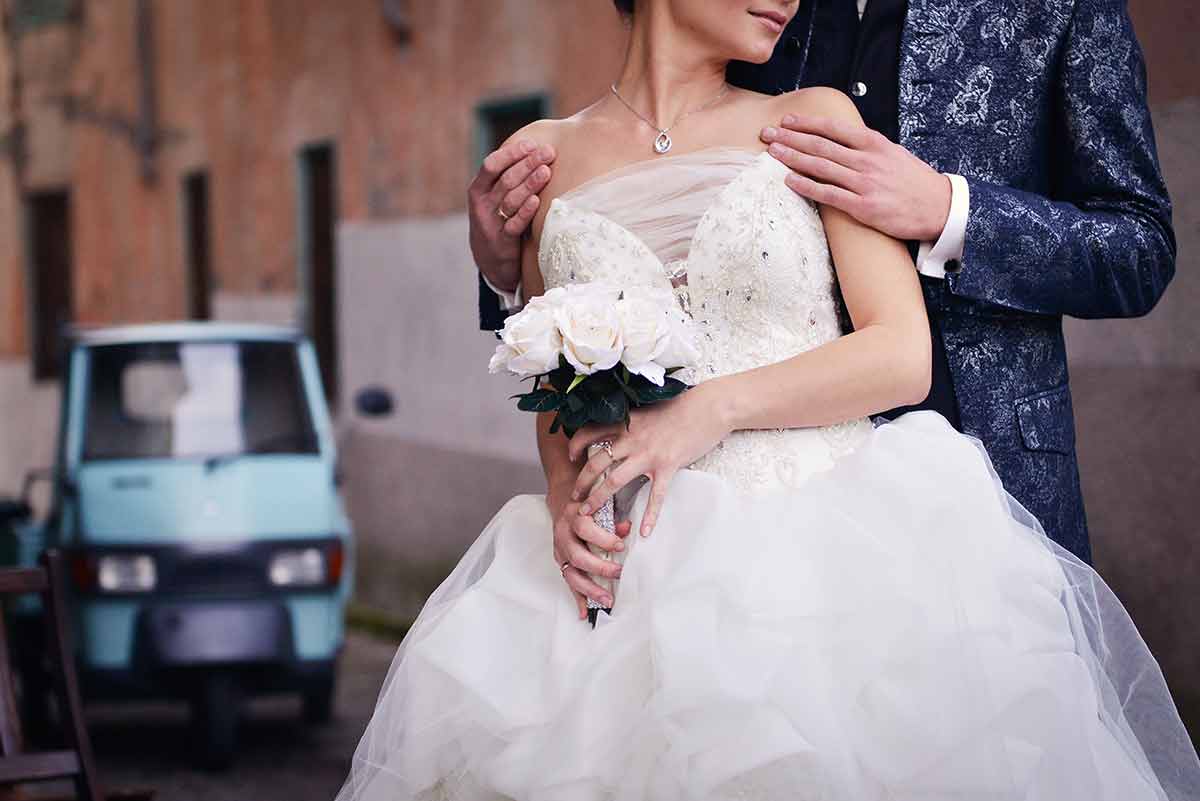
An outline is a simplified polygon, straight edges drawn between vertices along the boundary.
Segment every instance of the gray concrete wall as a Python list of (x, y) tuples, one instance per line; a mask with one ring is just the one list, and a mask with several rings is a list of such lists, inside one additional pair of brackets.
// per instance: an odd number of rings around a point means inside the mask
[[(486, 373), (495, 338), (478, 330), (476, 274), (468, 251), (465, 215), (392, 222), (343, 224), (339, 232), (339, 350), (343, 408), (339, 414), (349, 507), (356, 524), (360, 550), (359, 599), (411, 617), (503, 503), (517, 493), (545, 491), (534, 439), (533, 416), (518, 411), (509, 396), (523, 387), (516, 379)], [(367, 385), (383, 385), (393, 393), (396, 412), (382, 421), (361, 419), (352, 410), (354, 392)]]
[(1200, 98), (1190, 97), (1153, 110), (1160, 155), (1175, 206), (1174, 220), (1179, 249), (1176, 276), (1158, 307), (1147, 317), (1133, 320), (1067, 321), (1082, 480), (1097, 567), (1124, 602), (1161, 663), (1193, 732), (1200, 736), (1200, 526), (1197, 522), (1196, 492), (1200, 484), (1200, 310), (1200, 172), (1197, 168), (1195, 139), (1200, 127)]
[[(32, 382), (29, 362), (24, 359), (0, 359), (0, 497), (19, 495), (26, 472), (31, 469), (49, 467), (52, 461), (59, 404), (58, 384), (54, 382)], [(44, 509), (47, 496), (45, 483), (38, 486), (33, 498), (38, 509)]]

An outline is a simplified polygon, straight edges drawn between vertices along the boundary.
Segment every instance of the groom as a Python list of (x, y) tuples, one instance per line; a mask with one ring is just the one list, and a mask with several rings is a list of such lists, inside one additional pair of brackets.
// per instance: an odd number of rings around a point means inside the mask
[[(762, 133), (774, 156), (792, 169), (788, 186), (807, 198), (841, 208), (863, 222), (912, 243), (931, 323), (934, 355), (932, 390), (920, 408), (939, 410), (957, 429), (981, 438), (1007, 490), (1039, 519), (1050, 537), (1088, 562), (1091, 555), (1079, 482), (1062, 315), (1089, 318), (1140, 316), (1152, 310), (1174, 273), (1175, 246), (1170, 203), (1160, 170), (1146, 97), (1144, 62), (1123, 0), (804, 0), (770, 63), (731, 65), (731, 83), (772, 94), (809, 86), (831, 86), (848, 92), (871, 131), (847, 129), (823, 119), (788, 119)], [(491, 154), (469, 192), (472, 249), (480, 269), (480, 327), (498, 330), (507, 312), (519, 306), (519, 239), (533, 214), (525, 200), (545, 187), (554, 152), (514, 147)]]

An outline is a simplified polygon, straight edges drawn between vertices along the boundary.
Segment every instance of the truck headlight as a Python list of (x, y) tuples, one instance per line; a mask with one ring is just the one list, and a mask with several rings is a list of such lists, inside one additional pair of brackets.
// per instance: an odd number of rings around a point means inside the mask
[(155, 588), (157, 581), (156, 565), (153, 557), (148, 555), (118, 555), (110, 554), (101, 556), (96, 560), (95, 585), (102, 592), (124, 593), (135, 592), (149, 592)]
[(329, 580), (325, 556), (321, 548), (313, 547), (305, 548), (282, 550), (273, 555), (270, 561), (268, 573), (270, 581), (273, 585), (283, 587), (308, 587), (326, 584)]

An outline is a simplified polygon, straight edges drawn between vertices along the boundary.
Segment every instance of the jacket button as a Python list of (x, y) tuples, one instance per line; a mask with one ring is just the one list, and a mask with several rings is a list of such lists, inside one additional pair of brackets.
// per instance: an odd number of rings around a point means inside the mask
[(802, 43), (799, 37), (792, 37), (787, 40), (785, 47), (786, 53), (791, 56), (799, 56), (802, 51)]
[(953, 274), (960, 272), (962, 266), (959, 259), (948, 259), (943, 266), (946, 273)]
[(866, 95), (868, 91), (868, 87), (865, 83), (858, 81), (851, 86), (851, 94), (855, 97), (862, 97)]

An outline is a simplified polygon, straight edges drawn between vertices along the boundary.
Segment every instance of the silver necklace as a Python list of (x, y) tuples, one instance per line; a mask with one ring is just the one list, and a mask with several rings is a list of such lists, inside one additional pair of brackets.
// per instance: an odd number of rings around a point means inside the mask
[(681, 122), (691, 115), (707, 109), (717, 103), (728, 92), (729, 84), (724, 84), (719, 94), (701, 106), (686, 112), (679, 117), (669, 127), (661, 128), (631, 105), (620, 93), (614, 83), (611, 87), (612, 92), (623, 105), (642, 121), (658, 133), (653, 144), (654, 151), (660, 155), (668, 153), (674, 145), (669, 132)]

